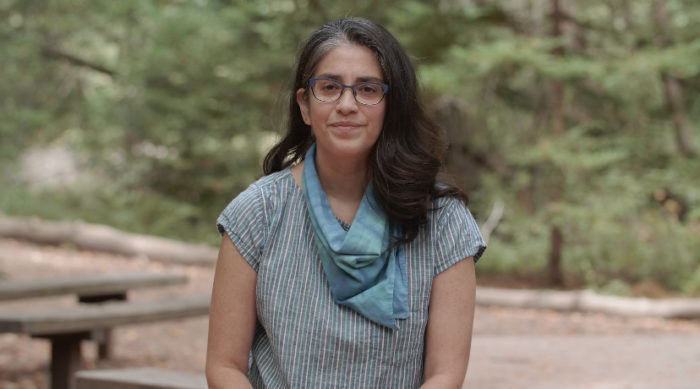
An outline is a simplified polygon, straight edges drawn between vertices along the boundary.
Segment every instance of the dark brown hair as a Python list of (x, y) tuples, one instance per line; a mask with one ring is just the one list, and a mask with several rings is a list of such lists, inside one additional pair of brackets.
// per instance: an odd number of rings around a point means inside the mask
[(311, 128), (303, 122), (295, 93), (299, 88), (305, 88), (319, 62), (336, 45), (352, 43), (364, 46), (375, 52), (385, 81), (389, 85), (383, 128), (370, 154), (368, 162), (369, 176), (378, 203), (391, 218), (402, 226), (404, 234), (401, 241), (408, 242), (415, 238), (421, 225), (427, 223), (427, 214), (432, 201), (438, 197), (451, 196), (467, 202), (467, 196), (455, 186), (444, 183), (436, 184), (436, 178), (442, 166), (442, 161), (446, 148), (443, 131), (428, 117), (418, 100), (416, 74), (408, 56), (395, 38), (381, 26), (363, 18), (343, 18), (328, 23), (313, 33), (305, 44), (300, 54), (289, 104), (289, 120), (286, 134), (282, 140), (272, 148), (265, 158), (263, 168), (265, 174), (277, 172), (296, 162), (303, 160), (305, 153), (314, 141)]

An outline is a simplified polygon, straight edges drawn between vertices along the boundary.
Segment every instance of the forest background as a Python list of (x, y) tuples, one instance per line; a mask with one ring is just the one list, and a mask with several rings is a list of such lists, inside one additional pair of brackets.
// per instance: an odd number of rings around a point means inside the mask
[(284, 114), (296, 53), (309, 33), (328, 20), (348, 15), (368, 17), (388, 28), (408, 50), (418, 70), (424, 104), (451, 140), (446, 168), (469, 194), (471, 210), (487, 232), (490, 248), (478, 267), (479, 274), (544, 279), (550, 286), (582, 286), (622, 295), (660, 289), (677, 294), (700, 295), (700, 35), (700, 4), (695, 0), (480, 0), (401, 1), (251, 0), (0, 0), (0, 213), (100, 223), (131, 231), (193, 242), (219, 243), (213, 220), (234, 196), (262, 174), (261, 159), (284, 127)]

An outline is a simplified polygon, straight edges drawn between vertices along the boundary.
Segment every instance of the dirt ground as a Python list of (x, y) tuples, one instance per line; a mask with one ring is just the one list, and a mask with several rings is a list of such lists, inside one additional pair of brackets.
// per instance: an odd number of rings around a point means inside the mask
[[(700, 388), (700, 321), (629, 318), (583, 313), (561, 313), (550, 311), (479, 306), (477, 310), (470, 368), (464, 388), (591, 388), (600, 389), (661, 387), (668, 388)], [(210, 291), (213, 274), (213, 268), (165, 264), (138, 257), (126, 257), (96, 252), (83, 251), (70, 247), (40, 246), (9, 239), (0, 239), (0, 280), (48, 278), (60, 275), (137, 271), (166, 271), (188, 275), (190, 281), (188, 285), (130, 292), (129, 299), (144, 299)], [(114, 332), (115, 343), (114, 358), (108, 361), (97, 361), (95, 345), (85, 341), (82, 347), (86, 369), (121, 367), (159, 367), (184, 371), (202, 372), (204, 368), (207, 330), (207, 317), (119, 327)], [(0, 389), (34, 389), (47, 387), (47, 366), (50, 348), (46, 341), (13, 334), (0, 334)], [(76, 304), (72, 297), (58, 297), (0, 303), (0, 311)]]

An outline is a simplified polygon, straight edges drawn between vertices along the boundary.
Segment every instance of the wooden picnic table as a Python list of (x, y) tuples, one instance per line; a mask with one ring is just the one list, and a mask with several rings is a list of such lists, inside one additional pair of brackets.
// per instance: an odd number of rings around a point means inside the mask
[(99, 302), (116, 299), (125, 300), (127, 291), (133, 289), (185, 284), (188, 280), (186, 276), (169, 273), (156, 273), (132, 272), (130, 273), (115, 273), (69, 276), (43, 279), (0, 281), (0, 301), (63, 295), (77, 295), (80, 302)]
[(81, 367), (80, 342), (84, 339), (98, 340), (98, 354), (100, 358), (108, 358), (111, 353), (111, 329), (119, 325), (204, 315), (208, 313), (209, 296), (199, 296), (193, 300), (189, 298), (173, 298), (161, 301), (143, 302), (126, 301), (128, 290), (184, 284), (188, 281), (187, 276), (169, 273), (112, 273), (110, 274), (84, 275), (28, 280), (0, 281), (0, 302), (4, 301), (65, 295), (75, 295), (81, 304), (71, 307), (35, 310), (30, 308), (11, 312), (0, 312), (0, 332), (10, 332), (24, 334), (39, 338), (45, 338), (51, 341), (51, 387), (55, 389), (72, 388), (72, 374)]
[(48, 339), (51, 343), (50, 381), (52, 389), (74, 389), (73, 375), (82, 367), (81, 340), (92, 338), (94, 331), (118, 326), (208, 315), (210, 296), (206, 294), (193, 296), (175, 297), (159, 300), (137, 301), (131, 300), (100, 304), (82, 304), (72, 307), (63, 307), (59, 309), (46, 309), (0, 312), (0, 332), (26, 334), (34, 337)]
[[(100, 303), (112, 300), (126, 300), (128, 291), (134, 289), (160, 287), (187, 283), (188, 279), (183, 275), (164, 273), (132, 272), (128, 273), (113, 273), (67, 276), (43, 279), (0, 281), (0, 301), (67, 295), (76, 295), (80, 303)], [(112, 353), (111, 348), (111, 331), (108, 327), (101, 331), (95, 330), (92, 334), (98, 345), (98, 358), (103, 359), (109, 359)]]

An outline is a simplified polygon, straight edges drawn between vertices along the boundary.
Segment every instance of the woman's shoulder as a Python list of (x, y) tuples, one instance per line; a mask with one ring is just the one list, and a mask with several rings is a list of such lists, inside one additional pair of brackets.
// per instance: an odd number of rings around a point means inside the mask
[(264, 176), (257, 180), (240, 193), (226, 206), (217, 219), (217, 227), (220, 234), (227, 234), (237, 249), (256, 272), (257, 272), (261, 249), (266, 245), (271, 220), (275, 220), (277, 205), (286, 198), (284, 191), (291, 193), (294, 188), (290, 185), (296, 185), (287, 168), (284, 170)]
[[(242, 236), (249, 236), (260, 245), (266, 233), (266, 229), (272, 221), (277, 219), (278, 210), (283, 208), (281, 205), (294, 193), (296, 184), (288, 168), (259, 178), (231, 200), (222, 211), (217, 219), (217, 226), (220, 233), (228, 232), (230, 236), (240, 238), (234, 241), (237, 246), (246, 243), (240, 241)], [(245, 247), (253, 247), (253, 244), (249, 244)]]
[(256, 199), (261, 200), (285, 191), (289, 191), (295, 188), (291, 185), (296, 185), (288, 167), (283, 170), (266, 175), (259, 178), (251, 184), (242, 192), (237, 197), (243, 196), (250, 199)]
[(428, 214), (428, 222), (440, 224), (440, 222), (450, 215), (456, 212), (459, 213), (470, 213), (468, 207), (461, 199), (450, 196), (443, 196), (435, 199), (430, 203)]
[(428, 235), (428, 239), (434, 242), (440, 247), (440, 251), (448, 254), (436, 266), (435, 275), (460, 259), (471, 256), (477, 261), (481, 256), (486, 248), (486, 244), (480, 232), (478, 224), (466, 204), (460, 198), (445, 196), (433, 200), (431, 210), (428, 217), (428, 227), (425, 231)]
[(270, 190), (279, 190), (279, 188), (283, 188), (289, 186), (290, 183), (294, 183), (289, 166), (285, 169), (275, 172), (269, 174), (261, 177), (251, 184), (251, 186), (263, 191)]
[(245, 212), (248, 209), (269, 209), (282, 199), (286, 198), (289, 193), (293, 193), (295, 189), (296, 184), (290, 173), (289, 168), (266, 175), (258, 179), (241, 192), (231, 200), (224, 210), (225, 214)]

